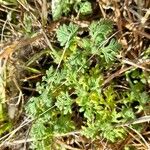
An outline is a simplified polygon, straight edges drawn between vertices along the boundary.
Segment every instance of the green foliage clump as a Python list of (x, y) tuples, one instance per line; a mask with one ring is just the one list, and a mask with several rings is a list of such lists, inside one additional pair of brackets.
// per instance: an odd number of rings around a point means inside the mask
[(66, 15), (73, 10), (77, 13), (83, 15), (93, 14), (92, 13), (92, 7), (91, 3), (87, 0), (81, 1), (83, 0), (53, 0), (52, 3), (52, 15), (54, 20), (59, 20), (57, 19), (61, 18), (62, 15)]
[[(51, 54), (54, 61), (59, 67), (52, 66), (46, 71), (46, 75), (42, 78), (42, 82), (37, 84), (37, 91), (39, 92), (39, 96), (30, 99), (26, 106), (26, 112), (34, 121), (31, 129), (30, 136), (35, 140), (32, 144), (32, 148), (42, 150), (48, 149), (51, 147), (56, 135), (66, 134), (70, 132), (78, 130), (80, 133), (88, 138), (96, 139), (102, 137), (113, 142), (124, 137), (126, 133), (123, 128), (116, 126), (118, 125), (134, 119), (136, 117), (135, 112), (131, 106), (133, 102), (137, 100), (144, 105), (147, 101), (148, 97), (146, 93), (140, 93), (144, 89), (139, 89), (137, 98), (134, 90), (136, 85), (130, 84), (132, 86), (131, 90), (124, 92), (116, 92), (112, 84), (106, 88), (102, 89), (102, 84), (104, 81), (104, 75), (103, 71), (111, 68), (116, 59), (116, 55), (121, 47), (115, 39), (111, 37), (113, 29), (112, 23), (108, 20), (100, 20), (102, 21), (93, 22), (89, 28), (89, 35), (81, 38), (78, 34), (79, 27), (71, 23), (68, 25), (63, 24), (57, 31), (57, 38), (60, 43), (61, 50), (55, 51)], [(77, 116), (80, 116), (80, 120), (77, 122)], [(146, 97), (145, 102), (141, 97)], [(127, 74), (127, 78), (129, 81), (129, 77)]]

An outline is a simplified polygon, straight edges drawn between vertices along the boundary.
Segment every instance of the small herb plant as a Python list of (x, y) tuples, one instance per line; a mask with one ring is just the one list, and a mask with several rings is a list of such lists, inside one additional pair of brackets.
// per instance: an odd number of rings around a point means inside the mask
[[(102, 137), (112, 142), (125, 137), (126, 133), (123, 128), (116, 126), (118, 125), (134, 119), (136, 118), (135, 112), (139, 112), (143, 109), (149, 98), (146, 92), (144, 92), (144, 86), (139, 86), (142, 88), (138, 88), (140, 81), (136, 83), (132, 83), (131, 79), (131, 75), (136, 74), (137, 70), (128, 72), (125, 78), (130, 87), (129, 90), (123, 91), (115, 90), (113, 83), (104, 88), (101, 86), (104, 81), (105, 72), (111, 70), (116, 61), (116, 57), (121, 48), (120, 44), (112, 37), (113, 25), (111, 21), (103, 19), (100, 21), (92, 22), (88, 29), (88, 35), (82, 37), (79, 33), (80, 27), (72, 23), (68, 25), (65, 24), (61, 25), (57, 31), (57, 38), (60, 44), (61, 49), (56, 50), (51, 53), (51, 56), (56, 65), (52, 66), (46, 71), (46, 75), (42, 78), (42, 82), (37, 84), (37, 91), (39, 92), (39, 96), (30, 98), (25, 108), (28, 115), (35, 120), (32, 125), (30, 133), (31, 138), (34, 140), (31, 145), (33, 149), (45, 150), (52, 148), (53, 142), (56, 136), (60, 136), (67, 133), (76, 131), (88, 138), (95, 139)], [(137, 101), (139, 102), (136, 106), (136, 110), (132, 109), (132, 104)]]
[(87, 0), (82, 1), (84, 0), (53, 0), (52, 3), (52, 15), (54, 20), (56, 20), (60, 19), (62, 15), (66, 15), (70, 12), (73, 11), (77, 13), (79, 14), (77, 15), (87, 15), (92, 14), (92, 6), (91, 2), (90, 2)]

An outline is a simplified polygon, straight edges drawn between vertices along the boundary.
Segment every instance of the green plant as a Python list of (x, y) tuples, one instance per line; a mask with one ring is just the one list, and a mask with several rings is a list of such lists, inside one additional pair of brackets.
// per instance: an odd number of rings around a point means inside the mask
[[(93, 139), (103, 137), (113, 142), (125, 136), (126, 134), (123, 128), (115, 126), (137, 118), (131, 105), (136, 99), (134, 91), (135, 85), (132, 85), (131, 90), (118, 92), (114, 89), (113, 84), (103, 89), (102, 84), (104, 80), (104, 74), (103, 70), (108, 71), (112, 66), (116, 59), (116, 55), (121, 48), (120, 44), (113, 38), (110, 38), (112, 34), (113, 28), (111, 21), (102, 19), (101, 21), (93, 22), (89, 28), (89, 35), (81, 38), (78, 34), (79, 27), (71, 23), (68, 25), (63, 24), (57, 31), (57, 38), (60, 43), (60, 48), (52, 53), (53, 58), (58, 67), (51, 66), (46, 72), (46, 75), (42, 78), (42, 82), (37, 84), (37, 91), (39, 92), (39, 96), (30, 99), (26, 106), (26, 112), (34, 121), (31, 129), (30, 136), (35, 140), (32, 143), (32, 148), (42, 150), (49, 149), (56, 135), (66, 134), (73, 131), (78, 130), (80, 134)], [(139, 89), (139, 97), (143, 95), (148, 98), (147, 93), (142, 93), (143, 89)], [(81, 120), (78, 122), (74, 121), (77, 119), (77, 114), (81, 115)], [(143, 107), (147, 101), (138, 100), (142, 102)]]
[(87, 15), (92, 13), (92, 7), (91, 3), (87, 0), (81, 1), (83, 0), (53, 0), (52, 3), (52, 15), (54, 20), (59, 20), (57, 19), (61, 18), (62, 15), (66, 15), (72, 10), (73, 10), (77, 13), (81, 14), (82, 15)]

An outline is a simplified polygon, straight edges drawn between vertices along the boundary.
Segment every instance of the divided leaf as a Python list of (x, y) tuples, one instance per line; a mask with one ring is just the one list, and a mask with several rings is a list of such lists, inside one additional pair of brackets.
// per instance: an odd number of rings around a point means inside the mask
[(75, 37), (78, 29), (78, 26), (72, 23), (71, 22), (68, 26), (64, 24), (61, 26), (59, 28), (56, 32), (57, 34), (57, 38), (61, 45), (62, 46), (68, 45), (69, 47), (69, 45), (74, 37)]
[(107, 36), (112, 32), (113, 26), (112, 22), (109, 20), (103, 19), (98, 22), (94, 22), (91, 24), (89, 30), (90, 28), (90, 33), (89, 33), (93, 42), (95, 42), (96, 45), (99, 44), (106, 39)]
[(107, 63), (114, 60), (116, 56), (118, 51), (121, 47), (120, 43), (119, 45), (118, 43), (115, 39), (111, 39), (111, 40), (108, 45), (105, 46), (105, 44), (101, 49), (101, 51), (103, 54)]

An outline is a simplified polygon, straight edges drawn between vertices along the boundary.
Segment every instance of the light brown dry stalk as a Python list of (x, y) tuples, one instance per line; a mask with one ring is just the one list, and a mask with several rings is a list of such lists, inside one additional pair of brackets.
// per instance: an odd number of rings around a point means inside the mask
[(131, 67), (126, 67), (122, 68), (111, 75), (106, 79), (105, 80), (102, 85), (103, 86), (105, 86), (107, 84), (115, 78), (121, 75), (125, 72), (133, 68), (133, 66), (129, 66)]
[(147, 68), (143, 66), (143, 62), (134, 62), (127, 59), (123, 59), (122, 62), (129, 65), (133, 66), (137, 68), (139, 68), (146, 71), (150, 71), (150, 69)]
[(65, 148), (69, 150), (82, 150), (84, 149), (74, 148), (68, 145), (62, 141), (58, 139), (57, 139), (54, 141), (58, 144), (63, 148)]
[(131, 122), (128, 122), (123, 124), (119, 124), (115, 127), (120, 127), (132, 125), (139, 124), (143, 123), (150, 122), (150, 116), (144, 116), (139, 118), (138, 118)]
[(147, 150), (150, 150), (150, 146), (141, 134), (136, 130), (130, 126), (125, 126), (127, 127), (133, 131), (142, 139), (145, 144), (144, 147), (146, 144)]
[[(128, 126), (124, 127), (123, 127), (125, 131), (127, 131), (132, 138), (133, 138), (132, 140), (133, 143), (135, 141), (133, 140), (134, 139), (138, 142), (145, 148), (146, 148), (145, 144), (138, 138), (131, 132), (129, 131), (127, 127), (129, 127)], [(131, 140), (131, 139), (130, 138), (130, 140)]]

